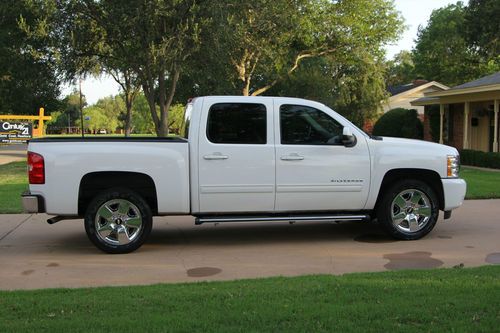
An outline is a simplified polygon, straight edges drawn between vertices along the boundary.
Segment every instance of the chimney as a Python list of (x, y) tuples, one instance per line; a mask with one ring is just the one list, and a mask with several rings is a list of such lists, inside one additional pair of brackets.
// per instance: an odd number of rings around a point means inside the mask
[(416, 79), (412, 82), (415, 87), (418, 86), (428, 83), (428, 81), (423, 79)]

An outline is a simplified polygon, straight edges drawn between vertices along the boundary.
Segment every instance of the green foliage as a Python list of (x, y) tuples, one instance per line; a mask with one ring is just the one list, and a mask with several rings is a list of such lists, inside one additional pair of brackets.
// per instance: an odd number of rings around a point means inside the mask
[(170, 109), (169, 114), (170, 118), (169, 125), (169, 132), (174, 134), (179, 135), (183, 123), (185, 106), (181, 104), (174, 104)]
[(463, 29), (465, 22), (465, 8), (462, 2), (432, 11), (428, 24), (425, 28), (419, 28), (415, 49), (413, 51), (414, 55), (415, 69), (420, 76), (428, 80), (434, 80), (452, 86), (467, 82), (482, 75), (478, 66), (477, 56), (471, 48), (469, 48), (464, 36)]
[(373, 134), (382, 136), (397, 137), (417, 139), (423, 139), (423, 127), (422, 123), (418, 117), (417, 111), (413, 109), (396, 108), (388, 111), (376, 122), (373, 128)]
[[(117, 128), (118, 122), (116, 118), (107, 118), (106, 114), (108, 110), (103, 108), (96, 105), (88, 107), (83, 110), (84, 118), (84, 128), (94, 133), (101, 129), (105, 129), (109, 133), (114, 133)], [(80, 119), (76, 121), (77, 126), (81, 126)]]
[(133, 123), (132, 131), (133, 133), (150, 134), (155, 134), (155, 126), (151, 117), (149, 106), (145, 96), (142, 93), (137, 96), (133, 106), (132, 117), (132, 125)]
[[(59, 104), (59, 107), (52, 112), (51, 115), (53, 119), (47, 123), (47, 130), (52, 133), (62, 133), (68, 126), (72, 127), (79, 126), (80, 122), (80, 96), (78, 91), (74, 91), (62, 99)], [(85, 96), (82, 96), (82, 107), (86, 107), (87, 105), (85, 98)]]
[[(192, 85), (201, 91), (211, 93), (207, 85), (217, 90), (217, 80), (224, 86), (223, 91), (238, 92), (244, 95), (252, 95), (269, 94), (273, 91), (283, 91), (286, 84), (272, 90), (277, 85), (296, 73), (308, 60), (328, 57), (337, 66), (346, 65), (353, 58), (375, 63), (382, 58), (384, 45), (395, 39), (402, 27), (401, 20), (391, 1), (381, 0), (372, 1), (364, 0), (341, 1), (335, 2), (320, 0), (304, 0), (292, 2), (284, 0), (274, 1), (265, 0), (243, 1), (232, 0), (212, 3), (207, 10), (212, 13), (213, 21), (202, 33), (203, 42), (200, 50), (204, 66), (209, 72), (208, 79), (202, 76), (200, 81), (192, 80)], [(338, 81), (346, 70), (339, 74), (333, 70), (325, 75), (337, 76)], [(232, 85), (226, 84), (227, 79)]]
[(20, 197), (21, 193), (28, 189), (28, 183), (26, 165), (26, 161), (21, 162), (14, 162), (2, 165), (0, 165), (0, 214), (14, 213), (18, 213), (22, 212), (21, 202)]
[(488, 59), (495, 59), (500, 68), (500, 1), (496, 0), (470, 0), (468, 5), (465, 10), (465, 24), (466, 38), (469, 44), (475, 48), (484, 56)]
[(411, 82), (417, 78), (415, 71), (415, 65), (413, 59), (413, 54), (409, 51), (403, 50), (394, 56), (392, 60), (388, 61), (386, 64), (387, 68), (386, 71), (386, 82), (388, 86), (394, 86), (403, 85)]
[(51, 4), (46, 4), (42, 10), (37, 2), (25, 0), (5, 0), (0, 2), (0, 114), (37, 114), (39, 107), (45, 107), (48, 114), (59, 106), (58, 99), (60, 82), (56, 72), (55, 64), (56, 59), (48, 37), (46, 11), (52, 10)]
[(461, 163), (467, 165), (490, 168), (500, 169), (500, 153), (489, 152), (485, 152), (473, 150), (461, 150), (460, 153)]
[[(65, 59), (69, 59), (67, 72), (71, 72), (72, 66), (77, 73), (80, 69), (91, 69), (100, 66), (106, 69), (113, 69), (108, 73), (113, 74), (113, 70), (118, 71), (121, 76), (117, 81), (124, 82), (126, 78), (130, 79), (130, 88), (141, 85), (149, 106), (156, 133), (160, 136), (166, 136), (168, 132), (168, 111), (175, 95), (178, 80), (182, 72), (186, 67), (186, 60), (199, 46), (199, 31), (204, 19), (201, 15), (196, 1), (148, 1), (138, 0), (116, 1), (90, 1), (76, 0), (63, 2), (58, 30), (63, 34), (62, 40), (68, 42), (70, 46)], [(126, 95), (127, 109), (130, 110), (131, 104), (127, 102), (130, 90), (121, 85)], [(73, 58), (78, 60), (74, 63), (70, 62)]]
[(471, 1), (468, 7), (464, 6), (462, 2), (432, 11), (428, 25), (424, 28), (420, 28), (413, 53), (416, 74), (428, 80), (435, 80), (451, 86), (458, 85), (498, 71), (500, 70), (499, 34), (500, 28), (498, 18), (500, 14), (500, 2), (493, 0), (485, 1)]

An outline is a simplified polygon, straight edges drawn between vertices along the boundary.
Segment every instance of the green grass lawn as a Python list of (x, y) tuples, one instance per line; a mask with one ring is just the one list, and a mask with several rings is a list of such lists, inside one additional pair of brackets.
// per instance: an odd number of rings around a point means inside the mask
[(445, 269), (353, 274), (338, 276), (319, 275), (290, 278), (273, 278), (224, 282), (95, 288), (89, 289), (61, 289), (26, 291), (0, 292), (0, 332), (7, 332), (207, 332), (432, 332), (498, 332), (500, 317), (500, 266), (486, 266), (472, 269)]
[(26, 167), (26, 161), (16, 162), (3, 165), (0, 165), (0, 213), (20, 213), (22, 210), (20, 195), (22, 192), (28, 189), (28, 183)]
[(466, 167), (462, 167), (460, 172), (460, 176), (466, 180), (467, 184), (467, 190), (466, 199), (479, 199), (496, 198), (500, 198), (500, 172), (480, 170)]

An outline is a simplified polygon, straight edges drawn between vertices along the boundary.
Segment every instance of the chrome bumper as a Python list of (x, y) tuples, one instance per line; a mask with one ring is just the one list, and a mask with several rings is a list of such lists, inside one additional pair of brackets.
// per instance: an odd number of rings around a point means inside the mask
[(39, 195), (33, 195), (28, 191), (26, 192), (25, 192), (21, 195), (22, 199), (21, 198), (22, 202), (23, 210), (26, 213), (41, 213), (45, 212), (45, 206), (43, 197)]

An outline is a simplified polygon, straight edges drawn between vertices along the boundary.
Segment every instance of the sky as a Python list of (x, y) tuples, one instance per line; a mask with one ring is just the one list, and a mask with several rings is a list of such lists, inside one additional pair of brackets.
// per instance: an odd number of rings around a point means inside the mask
[[(386, 46), (387, 58), (390, 59), (396, 54), (402, 50), (411, 50), (414, 45), (414, 41), (416, 38), (419, 25), (425, 26), (433, 10), (458, 2), (447, 0), (394, 0), (397, 9), (405, 19), (405, 23), (407, 27), (406, 31), (402, 34), (398, 42), (392, 45)], [(94, 103), (99, 99), (107, 96), (119, 94), (120, 89), (119, 85), (109, 76), (103, 76), (99, 78), (88, 78), (82, 81), (82, 91), (85, 96), (87, 103), (90, 105)], [(79, 87), (76, 85), (64, 87), (62, 93), (63, 97)], [(463, 0), (466, 6), (469, 0)]]

